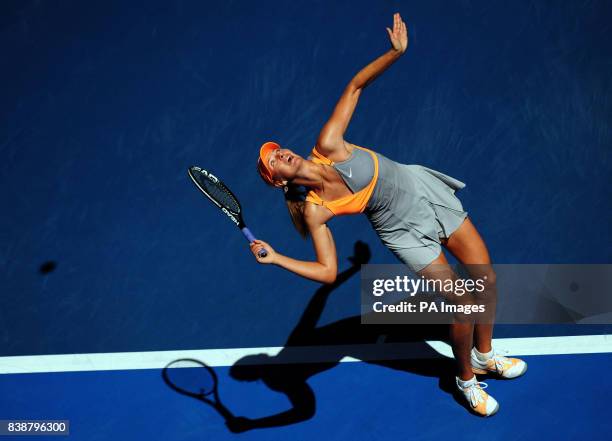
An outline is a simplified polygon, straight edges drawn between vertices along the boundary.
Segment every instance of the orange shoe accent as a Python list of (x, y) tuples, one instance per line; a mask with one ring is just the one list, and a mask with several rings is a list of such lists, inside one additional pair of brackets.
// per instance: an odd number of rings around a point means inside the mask
[(496, 374), (504, 378), (515, 378), (524, 374), (527, 369), (527, 365), (523, 360), (516, 358), (506, 357), (496, 353), (489, 359), (485, 362), (481, 362), (472, 351), (472, 372), (476, 374)]
[(496, 400), (483, 390), (487, 387), (487, 383), (479, 382), (474, 378), (466, 387), (462, 387), (459, 383), (458, 377), (456, 380), (457, 388), (468, 402), (472, 411), (476, 414), (480, 416), (486, 417), (494, 415), (499, 409), (499, 405)]

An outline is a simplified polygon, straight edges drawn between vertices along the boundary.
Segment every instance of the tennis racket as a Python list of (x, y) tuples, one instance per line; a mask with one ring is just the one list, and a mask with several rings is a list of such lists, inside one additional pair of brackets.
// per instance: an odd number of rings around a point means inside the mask
[[(199, 190), (205, 195), (233, 221), (238, 227), (250, 243), (256, 240), (254, 236), (246, 226), (243, 219), (241, 206), (236, 197), (227, 187), (224, 183), (211, 173), (197, 166), (193, 166), (188, 169), (188, 173), (190, 177)], [(267, 252), (263, 249), (258, 252), (259, 257), (263, 258), (267, 256)]]
[(178, 393), (195, 398), (211, 406), (227, 421), (235, 419), (231, 413), (220, 401), (218, 393), (218, 381), (217, 376), (213, 369), (204, 363), (194, 359), (180, 359), (172, 362), (165, 367), (162, 372), (162, 376), (166, 384)]

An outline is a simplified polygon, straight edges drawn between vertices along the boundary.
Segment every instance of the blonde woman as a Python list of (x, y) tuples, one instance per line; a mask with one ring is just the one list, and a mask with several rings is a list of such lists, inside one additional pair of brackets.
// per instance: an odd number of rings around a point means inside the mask
[[(337, 272), (337, 256), (333, 238), (327, 222), (335, 216), (364, 213), (383, 242), (400, 260), (421, 276), (431, 279), (455, 277), (442, 250), (442, 245), (462, 263), (477, 264), (478, 274), (471, 275), (485, 279), (489, 290), (495, 291), (495, 276), (486, 246), (455, 193), (466, 185), (460, 181), (437, 171), (422, 166), (397, 163), (372, 150), (351, 143), (343, 138), (361, 94), (365, 87), (402, 56), (408, 47), (407, 27), (397, 12), (393, 19), (393, 29), (386, 28), (392, 48), (363, 68), (347, 85), (331, 116), (320, 132), (310, 158), (304, 158), (274, 142), (268, 142), (261, 146), (257, 169), (266, 183), (283, 191), (293, 223), (302, 236), (312, 238), (316, 261), (301, 261), (278, 253), (266, 242), (258, 240), (251, 244), (251, 250), (259, 263), (276, 265), (306, 278), (324, 283), (333, 283)], [(514, 378), (523, 374), (528, 366), (523, 360), (503, 356), (493, 351), (492, 344), (493, 324), (475, 324), (469, 320), (456, 320), (451, 326), (450, 337), (458, 370), (455, 384), (474, 413), (483, 416), (493, 415), (499, 408), (497, 401), (483, 390), (486, 384), (478, 382), (474, 374), (495, 374), (505, 378)], [(257, 253), (264, 247), (268, 256), (261, 258)]]

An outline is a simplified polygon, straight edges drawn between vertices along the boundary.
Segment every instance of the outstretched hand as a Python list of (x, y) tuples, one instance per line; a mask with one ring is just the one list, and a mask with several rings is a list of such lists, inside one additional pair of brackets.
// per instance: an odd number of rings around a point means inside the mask
[(395, 13), (393, 18), (394, 22), (393, 26), (393, 30), (387, 27), (386, 29), (389, 35), (390, 41), (394, 49), (402, 53), (406, 51), (408, 44), (408, 36), (406, 24), (403, 21), (399, 13)]

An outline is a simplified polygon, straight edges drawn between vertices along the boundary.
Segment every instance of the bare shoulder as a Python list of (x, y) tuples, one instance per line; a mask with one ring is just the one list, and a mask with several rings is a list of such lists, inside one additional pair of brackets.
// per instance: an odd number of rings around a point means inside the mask
[(341, 162), (348, 159), (354, 148), (354, 145), (345, 140), (341, 140), (334, 144), (328, 144), (317, 142), (314, 148), (317, 152), (334, 162)]
[(318, 227), (327, 223), (334, 215), (329, 209), (323, 206), (315, 204), (311, 202), (306, 202), (304, 208), (304, 219), (309, 229), (312, 229)]

